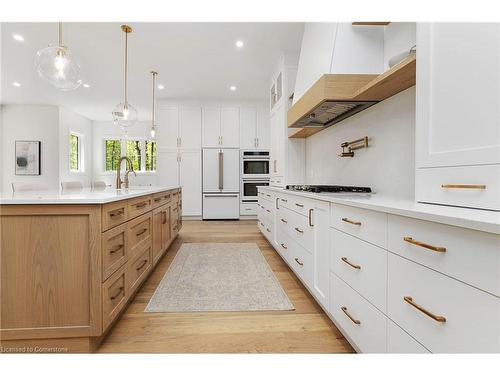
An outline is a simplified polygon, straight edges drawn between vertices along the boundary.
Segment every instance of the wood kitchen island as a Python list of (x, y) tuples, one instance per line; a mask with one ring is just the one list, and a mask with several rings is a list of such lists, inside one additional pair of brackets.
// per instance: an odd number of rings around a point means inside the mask
[(93, 352), (176, 237), (182, 225), (182, 190), (178, 187), (149, 187), (144, 189), (106, 190), (84, 190), (70, 193), (54, 192), (28, 192), (0, 197), (0, 260), (1, 264), (0, 295), (0, 347), (3, 352)]

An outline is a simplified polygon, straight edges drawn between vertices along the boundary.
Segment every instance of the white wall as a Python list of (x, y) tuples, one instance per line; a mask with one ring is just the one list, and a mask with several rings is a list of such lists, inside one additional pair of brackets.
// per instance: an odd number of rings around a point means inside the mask
[[(93, 168), (92, 164), (92, 145), (93, 141), (92, 136), (92, 121), (67, 109), (61, 107), (59, 111), (59, 181), (78, 181), (82, 182), (84, 186), (91, 186)], [(82, 171), (76, 172), (70, 172), (69, 163), (69, 137), (71, 132), (74, 132), (81, 137), (82, 146)]]
[(384, 69), (389, 69), (388, 62), (391, 57), (402, 52), (409, 51), (416, 43), (416, 23), (406, 23), (397, 22), (388, 24), (384, 30)]
[[(41, 105), (4, 105), (2, 111), (2, 126), (3, 130), (2, 139), (2, 157), (3, 161), (2, 170), (3, 179), (2, 192), (11, 192), (11, 182), (17, 182), (46, 184), (51, 188), (58, 189), (59, 183), (59, 108), (55, 106)], [(41, 176), (15, 176), (15, 140), (32, 140), (41, 141)]]

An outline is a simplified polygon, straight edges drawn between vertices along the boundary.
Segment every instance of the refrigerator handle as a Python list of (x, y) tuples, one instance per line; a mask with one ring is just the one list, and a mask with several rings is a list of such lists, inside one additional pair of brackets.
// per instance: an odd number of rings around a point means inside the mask
[(222, 150), (219, 150), (219, 190), (223, 190), (223, 152)]

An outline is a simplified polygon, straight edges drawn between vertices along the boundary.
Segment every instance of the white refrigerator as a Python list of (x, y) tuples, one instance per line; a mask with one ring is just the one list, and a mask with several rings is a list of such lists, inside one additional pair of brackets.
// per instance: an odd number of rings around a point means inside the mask
[(203, 148), (203, 219), (239, 219), (239, 205), (240, 169), (239, 149), (217, 148)]

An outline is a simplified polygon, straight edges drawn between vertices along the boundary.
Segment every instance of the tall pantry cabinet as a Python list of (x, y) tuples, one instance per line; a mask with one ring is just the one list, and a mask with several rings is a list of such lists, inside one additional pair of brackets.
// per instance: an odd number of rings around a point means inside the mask
[(201, 157), (201, 107), (184, 107), (161, 107), (157, 109), (158, 138), (162, 140), (162, 148), (158, 150), (158, 184), (169, 186), (181, 185), (183, 189), (182, 200), (184, 216), (202, 216), (202, 203), (201, 198), (202, 194), (201, 185), (202, 170)]
[(271, 131), (270, 154), (270, 186), (282, 187), (288, 184), (303, 184), (305, 180), (305, 139), (289, 139), (288, 136), (289, 131), (287, 125), (287, 113), (292, 103), (293, 93), (297, 71), (298, 55), (285, 53), (280, 59), (271, 80), (270, 95), (270, 125)]
[(500, 210), (500, 27), (499, 23), (418, 23), (417, 30), (418, 61), (417, 65), (416, 156), (416, 201), (486, 209)]

